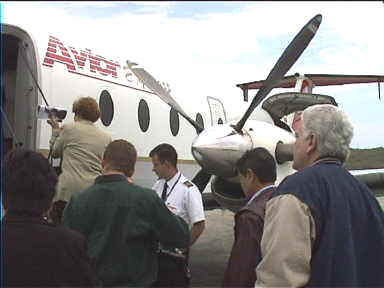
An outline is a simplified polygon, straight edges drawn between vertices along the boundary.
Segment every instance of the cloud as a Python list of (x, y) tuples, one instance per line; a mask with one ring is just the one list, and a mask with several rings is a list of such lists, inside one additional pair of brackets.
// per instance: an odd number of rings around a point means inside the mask
[[(232, 117), (243, 112), (248, 103), (242, 103), (242, 91), (234, 85), (240, 83), (265, 79), (285, 48), (307, 21), (320, 12), (323, 16), (323, 20), (318, 32), (308, 47), (287, 74), (299, 73), (352, 74), (384, 74), (384, 57), (382, 57), (383, 38), (380, 32), (384, 26), (384, 4), (376, 2), (244, 2), (236, 9), (221, 10), (217, 13), (214, 8), (215, 2), (210, 3), (210, 9), (205, 9), (204, 3), (193, 13), (193, 17), (183, 17), (177, 14), (179, 5), (183, 5), (188, 9), (188, 2), (157, 2), (61, 2), (59, 6), (49, 2), (4, 2), (4, 21), (20, 24), (37, 37), (49, 32), (75, 48), (89, 48), (98, 53), (123, 62), (128, 59), (138, 62), (160, 80), (171, 84), (172, 94), (182, 106), (191, 109), (196, 109), (195, 98), (209, 95), (221, 99), (227, 109), (227, 114)], [(331, 95), (335, 95), (337, 101), (343, 103), (349, 100), (351, 95), (357, 95), (354, 102), (355, 107), (365, 107), (358, 113), (347, 105), (353, 121), (357, 123), (366, 123), (365, 117), (376, 123), (380, 123), (381, 115), (373, 106), (382, 107), (383, 103), (377, 101), (377, 87), (358, 90), (355, 85), (318, 89), (314, 92), (325, 91)], [(96, 4), (104, 13), (102, 19), (82, 16), (91, 6), (96, 9)], [(361, 95), (374, 95), (375, 101), (368, 106)], [(368, 141), (375, 143), (374, 136), (364, 135), (364, 141), (356, 140), (362, 143)], [(109, 7), (119, 11), (109, 16)], [(216, 2), (218, 7), (222, 7), (224, 3)], [(251, 91), (250, 96), (254, 95), (257, 91)], [(79, 13), (73, 13), (74, 9)]]
[[(101, 8), (105, 8), (114, 7), (117, 3), (112, 1), (108, 2), (98, 1), (75, 1), (71, 2), (65, 1), (58, 1), (50, 4), (52, 5), (56, 5), (61, 4), (68, 8), (72, 7), (79, 8), (87, 8), (91, 7), (94, 8), (96, 7)], [(39, 2), (35, 2), (36, 5)]]

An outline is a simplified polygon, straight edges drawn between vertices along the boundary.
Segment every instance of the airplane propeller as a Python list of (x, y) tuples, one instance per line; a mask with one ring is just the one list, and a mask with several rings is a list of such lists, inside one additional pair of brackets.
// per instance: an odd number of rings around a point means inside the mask
[(318, 29), (321, 23), (322, 19), (321, 13), (311, 19), (300, 31), (291, 42), (280, 57), (270, 72), (264, 83), (266, 84), (258, 91), (246, 112), (236, 125), (235, 130), (240, 133), (246, 121), (254, 110), (265, 98), (274, 87), (284, 76), (297, 60), (314, 36)]
[(127, 60), (127, 65), (128, 67), (140, 81), (141, 81), (154, 93), (158, 96), (166, 103), (174, 109), (186, 119), (196, 130), (199, 135), (204, 129), (199, 123), (194, 120), (187, 115), (183, 110), (179, 104), (170, 96), (170, 91), (169, 87), (165, 87), (158, 82), (154, 77), (141, 67), (134, 67), (139, 65), (131, 61)]
[[(258, 91), (246, 112), (237, 124), (231, 127), (236, 130), (229, 135), (239, 133), (237, 134), (242, 134), (242, 128), (249, 117), (254, 110), (263, 100), (274, 87), (284, 76), (297, 60), (314, 36), (320, 26), (322, 19), (322, 15), (318, 14), (309, 21), (300, 31), (291, 42), (270, 72), (265, 82), (265, 85)], [(170, 90), (162, 85), (151, 75), (137, 64), (133, 62), (127, 61), (127, 66), (138, 79), (154, 93), (170, 106), (183, 116), (196, 130), (198, 135), (204, 130), (198, 123), (187, 115), (180, 106), (170, 95)], [(197, 173), (192, 181), (195, 183), (201, 192), (203, 191), (210, 180), (212, 174), (202, 167), (200, 171)]]

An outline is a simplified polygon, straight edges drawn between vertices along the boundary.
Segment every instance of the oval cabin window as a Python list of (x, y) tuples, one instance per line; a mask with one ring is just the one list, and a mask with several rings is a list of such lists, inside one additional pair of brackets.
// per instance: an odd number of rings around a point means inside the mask
[(101, 93), (99, 101), (100, 114), (100, 118), (104, 126), (108, 126), (111, 124), (114, 114), (114, 108), (113, 101), (110, 94), (107, 90), (103, 90)]
[(171, 132), (173, 136), (177, 136), (177, 135), (179, 131), (179, 115), (177, 111), (175, 109), (171, 108), (170, 113), (170, 126)]
[[(202, 115), (199, 113), (197, 113), (196, 116), (196, 121), (204, 130), (204, 121)], [(197, 128), (196, 131), (198, 134)]]
[(143, 131), (141, 132), (145, 132), (147, 131), (149, 126), (150, 120), (149, 108), (147, 102), (143, 99), (141, 99), (139, 103), (138, 110), (138, 120), (140, 128)]

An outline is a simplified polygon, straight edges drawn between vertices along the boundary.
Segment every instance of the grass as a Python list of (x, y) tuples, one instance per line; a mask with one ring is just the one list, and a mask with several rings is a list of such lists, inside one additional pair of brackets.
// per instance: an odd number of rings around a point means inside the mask
[[(344, 166), (349, 170), (375, 169), (384, 168), (384, 147), (376, 147), (378, 148), (366, 149), (355, 149), (351, 148), (351, 153), (348, 159)], [(384, 212), (384, 195), (380, 194), (377, 198)]]
[(351, 149), (351, 153), (345, 165), (345, 167), (349, 170), (373, 169), (384, 168), (384, 147), (376, 147), (378, 148), (366, 149)]

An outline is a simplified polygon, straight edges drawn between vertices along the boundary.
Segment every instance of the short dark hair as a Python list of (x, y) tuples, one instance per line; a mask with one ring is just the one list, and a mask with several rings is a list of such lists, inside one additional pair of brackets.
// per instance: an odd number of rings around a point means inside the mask
[(81, 118), (88, 121), (95, 122), (99, 119), (100, 115), (100, 111), (99, 106), (95, 99), (91, 97), (82, 97), (74, 102), (72, 106), (72, 111)]
[(259, 147), (260, 148), (255, 148), (251, 150), (246, 151), (238, 161), (237, 160), (236, 167), (237, 171), (243, 175), (247, 174), (246, 173), (247, 169), (251, 169), (256, 175), (262, 183), (275, 182), (276, 180), (276, 164), (275, 160), (271, 154), (265, 148)]
[(123, 139), (119, 139), (113, 141), (107, 146), (103, 157), (106, 162), (110, 165), (112, 169), (122, 172), (128, 177), (130, 177), (133, 175), (136, 162), (137, 158), (137, 153), (136, 149), (133, 144)]
[(6, 169), (5, 173), (6, 177), (6, 188), (4, 192), (4, 199), (7, 206), (7, 210), (19, 210), (28, 211), (41, 214), (45, 212), (49, 209), (52, 200), (55, 195), (58, 178), (54, 169), (43, 155), (37, 152), (25, 149), (15, 149), (8, 153), (6, 160)]
[(177, 166), (177, 160), (178, 156), (176, 151), (174, 147), (172, 145), (165, 143), (164, 143), (157, 145), (150, 153), (149, 155), (152, 159), (155, 154), (156, 154), (159, 159), (160, 162), (163, 163), (167, 160), (168, 161), (175, 167)]

